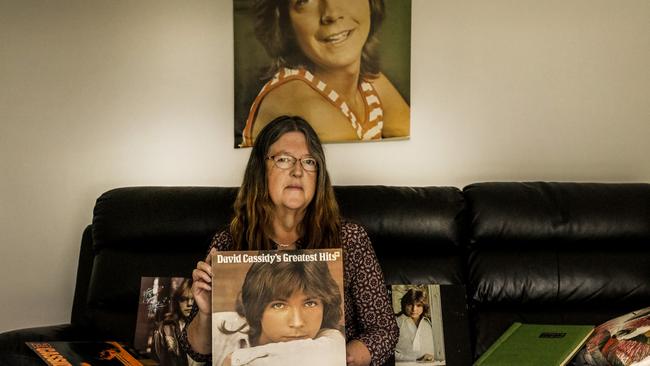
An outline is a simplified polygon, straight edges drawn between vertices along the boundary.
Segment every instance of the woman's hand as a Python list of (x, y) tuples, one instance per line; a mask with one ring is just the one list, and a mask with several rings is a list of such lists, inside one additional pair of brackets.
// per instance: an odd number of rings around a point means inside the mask
[(205, 261), (199, 261), (192, 273), (193, 284), (191, 289), (194, 300), (199, 309), (200, 315), (211, 315), (211, 294), (212, 274), (211, 257), (216, 253), (216, 249), (212, 248)]
[(193, 284), (191, 289), (194, 301), (199, 310), (195, 317), (187, 326), (187, 331), (188, 341), (192, 349), (197, 352), (203, 354), (209, 354), (211, 351), (211, 290), (212, 278), (211, 259), (213, 254), (216, 253), (216, 249), (212, 248), (205, 261), (199, 261), (192, 273)]
[(371, 361), (371, 356), (369, 351), (365, 344), (358, 340), (353, 340), (346, 344), (346, 362), (348, 366), (368, 366)]

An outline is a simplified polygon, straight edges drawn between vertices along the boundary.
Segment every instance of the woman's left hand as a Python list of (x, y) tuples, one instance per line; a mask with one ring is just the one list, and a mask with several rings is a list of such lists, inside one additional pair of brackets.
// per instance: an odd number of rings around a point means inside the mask
[(371, 361), (371, 356), (369, 351), (365, 344), (358, 340), (353, 340), (346, 344), (346, 364), (349, 366), (368, 366)]

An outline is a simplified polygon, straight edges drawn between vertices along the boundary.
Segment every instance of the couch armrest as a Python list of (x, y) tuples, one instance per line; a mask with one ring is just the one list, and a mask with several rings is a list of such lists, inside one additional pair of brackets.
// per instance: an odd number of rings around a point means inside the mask
[(31, 341), (41, 342), (56, 341), (67, 341), (92, 340), (96, 337), (89, 330), (75, 326), (71, 324), (62, 324), (49, 326), (21, 329), (0, 333), (0, 365), (31, 365), (33, 360), (39, 362), (34, 364), (42, 365), (42, 360), (24, 343)]
[(82, 235), (77, 271), (71, 318), (71, 323), (77, 326), (86, 326), (88, 323), (87, 299), (92, 271), (94, 255), (92, 233), (92, 226), (88, 225), (85, 229)]

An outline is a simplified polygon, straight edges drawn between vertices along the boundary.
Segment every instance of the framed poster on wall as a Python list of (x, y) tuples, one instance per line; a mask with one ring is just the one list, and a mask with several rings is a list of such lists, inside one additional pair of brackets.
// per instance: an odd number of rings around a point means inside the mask
[(250, 147), (258, 133), (269, 122), (280, 115), (298, 115), (307, 120), (314, 128), (324, 143), (371, 141), (408, 138), (410, 134), (410, 64), (411, 0), (330, 1), (310, 0), (234, 0), (235, 113), (234, 133), (235, 147)]

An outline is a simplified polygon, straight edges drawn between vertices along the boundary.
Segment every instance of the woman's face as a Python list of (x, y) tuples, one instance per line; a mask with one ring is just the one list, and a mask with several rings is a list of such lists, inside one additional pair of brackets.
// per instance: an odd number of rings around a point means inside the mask
[[(297, 160), (293, 167), (286, 169), (277, 168), (272, 160), (267, 159), (267, 176), (269, 193), (271, 200), (276, 208), (276, 212), (291, 210), (304, 210), (309, 204), (313, 198), (316, 187), (317, 171), (305, 171), (299, 160)], [(302, 132), (287, 132), (279, 138), (275, 143), (270, 146), (267, 157), (273, 156), (284, 155), (298, 159), (305, 157), (311, 157), (305, 136)]]
[(298, 290), (293, 293), (289, 298), (283, 299), (276, 299), (272, 301), (266, 306), (262, 315), (261, 324), (261, 331), (258, 343), (260, 345), (277, 342), (283, 342), (302, 339), (313, 339), (317, 334), (321, 327), (323, 316), (323, 302), (318, 298), (307, 295), (302, 291)]
[(289, 15), (298, 45), (304, 54), (316, 67), (315, 71), (354, 67), (358, 70), (360, 65), (362, 49), (368, 37), (371, 21), (369, 0), (290, 0)]

